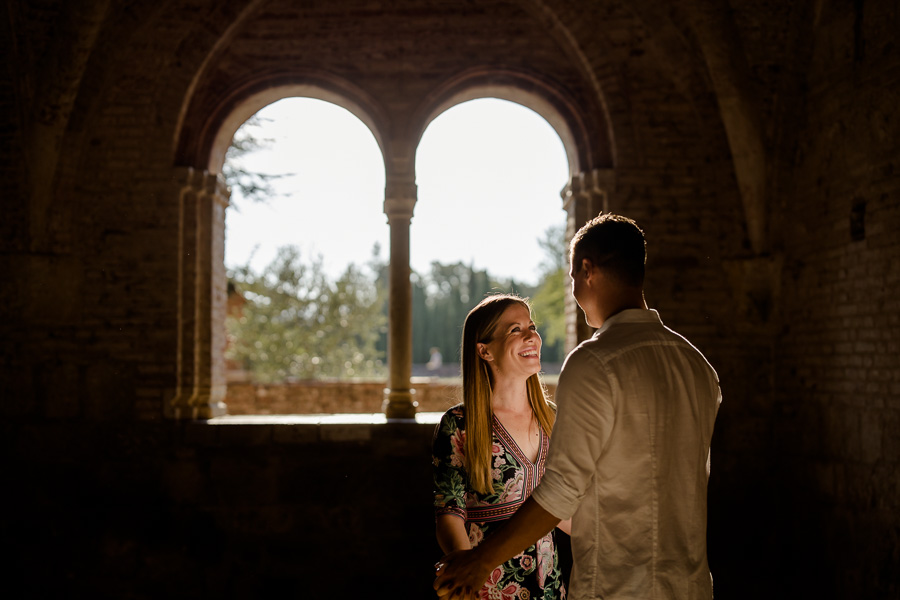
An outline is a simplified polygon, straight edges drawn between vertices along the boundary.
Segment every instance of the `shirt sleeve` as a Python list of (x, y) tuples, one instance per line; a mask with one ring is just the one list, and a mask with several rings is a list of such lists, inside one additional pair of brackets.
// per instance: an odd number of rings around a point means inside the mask
[(595, 478), (596, 464), (610, 436), (615, 415), (614, 376), (589, 351), (577, 350), (568, 358), (560, 375), (555, 399), (558, 407), (557, 417), (552, 432), (548, 460), (544, 477), (531, 495), (541, 507), (560, 519), (568, 519), (574, 514)]
[(467, 515), (466, 507), (467, 473), (465, 468), (464, 449), (465, 432), (460, 426), (461, 416), (453, 410), (446, 412), (435, 430), (433, 441), (433, 475), (435, 516), (443, 514), (453, 514), (465, 519)]

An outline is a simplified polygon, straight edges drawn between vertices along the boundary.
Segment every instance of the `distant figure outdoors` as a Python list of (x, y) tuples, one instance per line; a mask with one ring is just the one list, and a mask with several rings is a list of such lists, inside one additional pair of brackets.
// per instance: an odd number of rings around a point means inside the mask
[[(445, 553), (469, 549), (494, 535), (526, 500), (544, 473), (555, 414), (539, 375), (541, 339), (532, 320), (529, 306), (524, 299), (511, 295), (494, 295), (486, 298), (470, 311), (465, 321), (461, 348), (463, 403), (445, 412), (435, 432), (433, 450), (436, 526), (437, 540)], [(517, 551), (491, 565), (480, 579), (476, 591), (484, 598), (528, 598), (552, 600), (566, 597), (559, 568), (553, 528), (549, 527)], [(568, 532), (568, 522), (559, 525)]]
[(430, 350), (430, 359), (426, 364), (426, 368), (430, 371), (434, 371), (440, 369), (442, 366), (442, 354), (440, 353), (440, 349), (436, 347), (432, 347)]
[(706, 533), (710, 442), (721, 397), (717, 375), (701, 353), (684, 338), (663, 325), (657, 312), (648, 309), (642, 295), (646, 254), (643, 233), (631, 219), (607, 213), (592, 220), (575, 234), (569, 249), (573, 293), (590, 326), (600, 329), (568, 355), (559, 378), (556, 398), (559, 408), (544, 479), (505, 527), (472, 551), (451, 553), (436, 565), (435, 589), (441, 597), (474, 598), (493, 568), (551, 530), (562, 519), (571, 518), (573, 565), (569, 594), (570, 599), (712, 599), (712, 581), (707, 562)]

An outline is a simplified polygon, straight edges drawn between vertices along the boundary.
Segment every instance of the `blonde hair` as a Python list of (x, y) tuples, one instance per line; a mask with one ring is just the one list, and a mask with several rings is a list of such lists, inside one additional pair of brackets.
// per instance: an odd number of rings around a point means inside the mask
[[(510, 294), (497, 294), (486, 297), (468, 313), (464, 323), (461, 347), (461, 362), (463, 401), (465, 412), (464, 418), (466, 434), (464, 446), (469, 485), (481, 494), (490, 494), (493, 490), (491, 471), (492, 445), (492, 414), (491, 402), (493, 378), (487, 363), (478, 355), (477, 344), (492, 341), (500, 317), (507, 308), (514, 304), (521, 304), (531, 312), (531, 308), (526, 299)], [(547, 397), (547, 392), (538, 373), (529, 376), (526, 383), (529, 404), (541, 427), (548, 436), (551, 432), (555, 418), (555, 412)]]

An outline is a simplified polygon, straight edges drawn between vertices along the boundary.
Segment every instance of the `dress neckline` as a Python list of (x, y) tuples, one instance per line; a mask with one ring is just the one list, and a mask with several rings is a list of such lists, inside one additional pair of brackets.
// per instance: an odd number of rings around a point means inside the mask
[(520, 459), (530, 466), (536, 466), (540, 461), (544, 448), (544, 438), (545, 434), (542, 427), (538, 423), (539, 437), (538, 451), (533, 461), (527, 456), (511, 434), (496, 415), (492, 413), (492, 419), (496, 425), (501, 434), (501, 441), (505, 440), (508, 447)]

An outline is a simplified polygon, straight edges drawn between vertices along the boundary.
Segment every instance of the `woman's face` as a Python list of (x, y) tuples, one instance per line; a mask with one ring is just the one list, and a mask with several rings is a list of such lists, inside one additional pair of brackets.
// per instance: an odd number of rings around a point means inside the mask
[(526, 378), (541, 371), (540, 353), (542, 341), (531, 318), (529, 309), (522, 304), (514, 303), (507, 307), (500, 316), (491, 341), (485, 344), (479, 343), (479, 355), (488, 363), (495, 377), (521, 377)]

